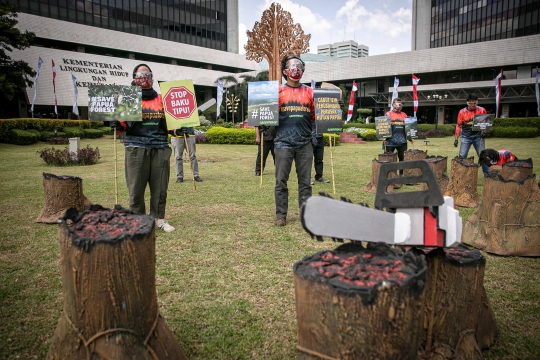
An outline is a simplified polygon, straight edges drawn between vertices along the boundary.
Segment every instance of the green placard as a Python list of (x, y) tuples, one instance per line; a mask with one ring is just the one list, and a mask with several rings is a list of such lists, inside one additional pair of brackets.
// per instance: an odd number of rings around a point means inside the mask
[(137, 86), (89, 84), (88, 89), (88, 108), (90, 121), (111, 121), (115, 120), (128, 121), (142, 121), (142, 103), (141, 99), (142, 95), (141, 88)]
[(315, 120), (316, 128), (316, 133), (320, 134), (325, 133), (339, 133), (343, 131), (342, 114), (342, 110), (339, 102), (341, 95), (341, 91), (338, 89), (314, 89), (314, 97), (316, 121)]
[(174, 81), (164, 82), (160, 83), (160, 88), (162, 96), (164, 109), (168, 130), (178, 129), (182, 127), (190, 127), (199, 126), (200, 124), (195, 93), (192, 80), (178, 80)]
[(379, 117), (375, 117), (376, 135), (377, 139), (389, 138), (392, 137), (392, 131), (390, 117), (388, 116), (381, 116)]
[(472, 130), (475, 131), (492, 131), (493, 129), (493, 124), (495, 115), (493, 114), (478, 114), (474, 116)]
[(279, 85), (278, 81), (262, 81), (258, 82), (248, 82), (248, 126), (258, 126), (262, 125), (271, 126), (275, 126), (279, 125), (278, 94)]
[(408, 117), (404, 119), (405, 125), (405, 127), (406, 135), (408, 139), (414, 139), (418, 137), (417, 117)]

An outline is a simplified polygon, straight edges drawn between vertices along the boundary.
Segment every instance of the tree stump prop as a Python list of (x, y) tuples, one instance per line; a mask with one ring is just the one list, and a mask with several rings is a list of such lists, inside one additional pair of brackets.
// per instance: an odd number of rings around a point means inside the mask
[(477, 207), (480, 203), (480, 198), (477, 191), (478, 171), (478, 165), (474, 163), (474, 158), (468, 158), (468, 159), (456, 157), (457, 158), (452, 159), (451, 166), (451, 174), (449, 183), (446, 191), (447, 195), (453, 197), (456, 205), (463, 207)]
[(47, 360), (81, 359), (149, 359), (187, 359), (180, 346), (159, 312), (155, 284), (155, 249), (154, 218), (146, 215), (137, 215), (118, 206), (113, 210), (93, 204), (90, 209), (80, 214), (74, 209), (68, 209), (59, 224), (60, 263), (62, 272), (64, 309), (53, 337)]
[(74, 176), (58, 176), (48, 173), (43, 173), (43, 181), (45, 204), (36, 221), (40, 223), (56, 224), (58, 219), (62, 217), (68, 208), (76, 208), (79, 212), (87, 209), (92, 203), (84, 196), (82, 188), (82, 179)]
[[(437, 156), (429, 156), (424, 160), (428, 162), (433, 171), (435, 175), (440, 188), (442, 194), (445, 194), (448, 186), (449, 180), (447, 173), (447, 157)], [(424, 191), (428, 190), (427, 184), (421, 182), (419, 189), (420, 191)]]
[(368, 245), (367, 250), (360, 245), (348, 243), (332, 251), (322, 251), (296, 262), (293, 267), (295, 287), (299, 359), (416, 359), (418, 352), (418, 334), (421, 319), (419, 315), (421, 307), (426, 268), (423, 256), (399, 251), (384, 244)]
[(508, 180), (512, 180), (521, 181), (528, 177), (533, 175), (533, 170), (532, 159), (528, 158), (530, 159), (520, 160), (503, 164), (501, 174), (502, 178)]
[(422, 249), (426, 254), (426, 259), (428, 268), (424, 293), (422, 315), (423, 321), (420, 336), (420, 347), (423, 359), (439, 360), (448, 359), (482, 359), (481, 349), (491, 346), (498, 332), (498, 328), (483, 285), (486, 258), (477, 250), (471, 250), (461, 245), (454, 248)]
[[(418, 149), (412, 149), (410, 150), (406, 150), (404, 153), (404, 161), (421, 160), (422, 160), (426, 159), (427, 155), (427, 151), (423, 151)], [(414, 169), (404, 169), (403, 174), (403, 176), (418, 176), (422, 175), (421, 170), (417, 168), (412, 168)], [(414, 184), (409, 184), (412, 185)]]
[[(482, 203), (469, 218), (464, 227), (462, 241), (475, 247), (499, 255), (530, 256), (540, 256), (540, 190), (534, 174), (527, 175), (521, 180), (514, 180), (525, 174), (530, 169), (526, 164), (522, 170), (518, 164), (508, 163), (503, 165), (503, 173), (507, 173), (510, 179), (506, 179), (500, 174), (490, 174), (484, 181), (483, 196)], [(512, 169), (516, 173), (511, 173)]]
[[(363, 190), (372, 193), (376, 193), (381, 164), (392, 162), (387, 160), (382, 160), (372, 159), (372, 173), (370, 181), (364, 186)], [(387, 187), (387, 192), (393, 192), (395, 186), (391, 185)], [(388, 177), (397, 177), (397, 171), (392, 171)], [(397, 154), (396, 157), (397, 159)]]

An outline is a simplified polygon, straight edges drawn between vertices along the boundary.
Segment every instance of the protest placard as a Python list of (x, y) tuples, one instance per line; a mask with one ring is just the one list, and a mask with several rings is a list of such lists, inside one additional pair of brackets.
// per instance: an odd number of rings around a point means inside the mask
[(178, 80), (176, 81), (162, 82), (160, 84), (167, 127), (169, 130), (178, 129), (182, 127), (192, 127), (200, 125), (194, 88), (192, 80)]
[(343, 131), (342, 114), (342, 110), (339, 102), (341, 95), (340, 89), (314, 89), (314, 97), (316, 121), (315, 120), (316, 128), (316, 133), (320, 134), (325, 133), (339, 133)]
[(111, 85), (89, 84), (88, 89), (88, 108), (90, 121), (112, 121), (116, 120), (127, 121), (142, 121), (142, 104), (141, 100), (142, 96), (141, 88), (137, 86)]
[(388, 116), (382, 116), (378, 117), (375, 117), (376, 134), (376, 138), (379, 139), (388, 138), (392, 137), (392, 131), (390, 117)]
[(475, 131), (492, 131), (493, 129), (493, 124), (495, 115), (493, 114), (478, 114), (474, 116), (472, 130)]
[(418, 133), (417, 118), (415, 117), (408, 117), (404, 119), (405, 125), (405, 127), (406, 135), (408, 139), (414, 139), (418, 137)]
[(261, 81), (257, 82), (248, 82), (248, 126), (258, 126), (262, 125), (271, 126), (277, 126), (279, 123), (278, 100), (278, 81)]

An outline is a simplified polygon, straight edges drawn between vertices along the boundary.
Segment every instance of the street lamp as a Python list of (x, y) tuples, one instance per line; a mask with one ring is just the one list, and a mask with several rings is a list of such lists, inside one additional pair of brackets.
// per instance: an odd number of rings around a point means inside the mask
[(436, 108), (435, 113), (435, 122), (434, 120), (435, 129), (437, 129), (438, 121), (438, 104), (443, 98), (446, 99), (448, 98), (447, 94), (444, 95), (444, 96), (436, 94), (431, 95), (433, 96), (428, 95), (426, 99), (435, 101)]
[(226, 98), (226, 104), (228, 109), (231, 113), (232, 117), (232, 122), (234, 125), (234, 115), (237, 111), (239, 102), (240, 102), (240, 98), (237, 96), (233, 94), (231, 94), (231, 96)]

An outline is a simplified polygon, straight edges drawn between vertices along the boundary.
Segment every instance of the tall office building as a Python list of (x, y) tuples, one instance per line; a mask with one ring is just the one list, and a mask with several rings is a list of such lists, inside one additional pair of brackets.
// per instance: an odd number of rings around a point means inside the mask
[(411, 50), (418, 50), (480, 42), (540, 34), (540, 0), (481, 0), (477, 1), (469, 0), (412, 0), (412, 39)]
[[(56, 66), (56, 92), (60, 117), (70, 117), (74, 101), (74, 83), (78, 90), (77, 104), (83, 119), (87, 117), (88, 94), (87, 89), (90, 84), (107, 84), (130, 85), (132, 77), (132, 70), (137, 64), (146, 63), (150, 66), (157, 81), (192, 79), (195, 86), (197, 101), (201, 102), (216, 96), (216, 80), (221, 77), (246, 72), (259, 70), (257, 64), (238, 54), (238, 0), (191, 0), (177, 1), (141, 0), (6, 0), (19, 7), (17, 28), (35, 33), (35, 42), (31, 47), (22, 51), (14, 50), (11, 56), (16, 60), (23, 60), (37, 69), (38, 57), (43, 60), (35, 100), (35, 112), (50, 116), (54, 107), (54, 97), (52, 93), (52, 60)], [(27, 105), (33, 97), (34, 88), (26, 88), (26, 96), (19, 96), (17, 108), (20, 116), (26, 116)]]
[(338, 42), (331, 44), (319, 45), (317, 48), (317, 54), (320, 55), (332, 56), (338, 58), (355, 58), (367, 56), (369, 55), (369, 47), (365, 45), (359, 44), (354, 41), (350, 40), (348, 41)]

